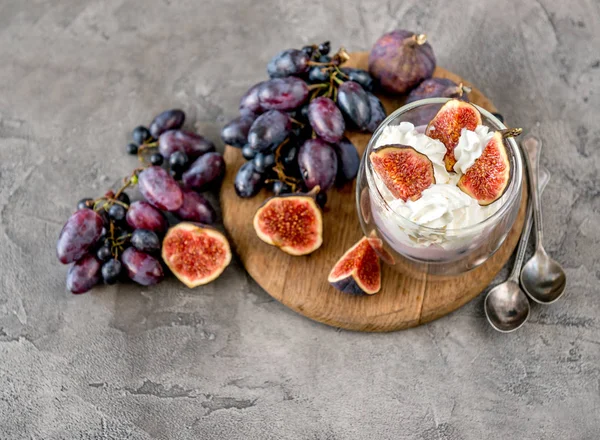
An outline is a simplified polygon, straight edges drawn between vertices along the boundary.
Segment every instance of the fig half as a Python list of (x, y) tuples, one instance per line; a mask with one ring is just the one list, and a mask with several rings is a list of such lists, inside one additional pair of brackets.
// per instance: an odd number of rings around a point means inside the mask
[(397, 144), (381, 147), (370, 154), (370, 159), (374, 169), (395, 198), (399, 198), (406, 202), (408, 200), (416, 200), (420, 198), (423, 191), (435, 183), (434, 170), (431, 160), (425, 155), (420, 153), (410, 146)]
[(292, 194), (291, 195), (276, 196), (269, 199), (257, 210), (253, 222), (254, 228), (259, 238), (266, 243), (277, 247), (288, 254), (297, 256), (310, 254), (322, 245), (322, 214), (311, 194), (305, 195)]
[(364, 237), (348, 250), (344, 254), (335, 264), (328, 277), (328, 282), (335, 288), (345, 293), (371, 295), (379, 292), (381, 285), (381, 270), (379, 257), (373, 248), (370, 243), (369, 238)]
[(461, 177), (457, 185), (462, 191), (478, 201), (479, 205), (485, 206), (492, 203), (501, 197), (509, 183), (510, 177), (510, 163), (503, 140), (502, 132), (495, 132), (493, 136), (485, 147), (481, 155), (467, 171)]
[(178, 279), (188, 287), (191, 288), (206, 284), (216, 279), (230, 263), (232, 255), (229, 243), (225, 236), (220, 232), (214, 229), (187, 222), (182, 222), (170, 228), (163, 241), (162, 250), (162, 259)]
[(446, 168), (448, 172), (454, 172), (453, 168), (456, 161), (454, 154), (454, 149), (458, 143), (463, 128), (474, 132), (477, 126), (482, 124), (481, 114), (474, 106), (468, 103), (457, 99), (454, 99), (444, 104), (427, 126), (425, 134), (431, 138), (441, 141), (445, 146), (447, 151), (444, 160)]

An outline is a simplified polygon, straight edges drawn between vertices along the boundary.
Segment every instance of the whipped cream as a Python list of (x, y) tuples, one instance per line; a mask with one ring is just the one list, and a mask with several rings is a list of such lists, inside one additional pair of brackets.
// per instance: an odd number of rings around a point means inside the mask
[(454, 171), (463, 174), (467, 171), (482, 154), (485, 147), (494, 135), (494, 132), (490, 132), (487, 126), (480, 125), (476, 127), (475, 131), (471, 131), (465, 128), (461, 129), (461, 134), (457, 145), (454, 150), (454, 155), (457, 161), (454, 166)]
[(446, 153), (446, 149), (443, 143), (438, 140), (433, 139), (418, 131), (412, 123), (408, 122), (402, 122), (398, 125), (392, 126), (386, 126), (377, 140), (376, 149), (385, 145), (401, 144), (412, 147), (418, 152), (427, 156), (433, 164), (436, 183), (445, 184), (451, 182), (453, 179), (445, 168), (444, 157)]

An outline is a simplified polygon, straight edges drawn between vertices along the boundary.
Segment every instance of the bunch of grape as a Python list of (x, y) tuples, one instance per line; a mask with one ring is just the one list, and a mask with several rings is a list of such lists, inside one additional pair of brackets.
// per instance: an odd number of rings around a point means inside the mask
[(276, 195), (300, 191), (308, 191), (318, 185), (320, 189), (318, 201), (323, 205), (326, 201), (326, 192), (334, 183), (341, 184), (353, 180), (357, 173), (360, 160), (355, 147), (344, 135), (346, 128), (373, 132), (386, 116), (384, 108), (378, 98), (372, 92), (376, 83), (367, 71), (340, 66), (350, 58), (343, 48), (330, 57), (330, 43), (326, 42), (319, 45), (305, 46), (301, 50), (295, 49), (284, 50), (271, 59), (266, 68), (270, 78), (251, 87), (241, 99), (239, 110), (241, 116), (226, 124), (221, 133), (222, 140), (227, 144), (241, 149), (243, 157), (248, 161), (238, 171), (234, 184), (237, 194), (242, 198), (254, 197), (266, 184)]
[[(225, 165), (222, 155), (216, 152), (213, 143), (196, 133), (181, 129), (185, 120), (185, 112), (176, 109), (163, 112), (154, 119), (149, 128), (142, 126), (135, 128), (132, 134), (133, 142), (127, 145), (127, 152), (138, 155), (143, 166), (134, 170), (117, 191), (109, 191), (99, 198), (84, 198), (77, 205), (77, 211), (70, 217), (60, 233), (57, 245), (57, 256), (62, 264), (72, 264), (67, 274), (67, 288), (74, 293), (84, 293), (103, 280), (107, 285), (128, 278), (137, 283), (146, 286), (159, 283), (164, 277), (163, 265), (160, 257), (161, 241), (169, 226), (169, 221), (185, 220), (211, 225), (216, 219), (216, 213), (209, 201), (197, 191), (208, 189), (224, 175)], [(125, 190), (136, 185), (144, 199), (132, 202)]]

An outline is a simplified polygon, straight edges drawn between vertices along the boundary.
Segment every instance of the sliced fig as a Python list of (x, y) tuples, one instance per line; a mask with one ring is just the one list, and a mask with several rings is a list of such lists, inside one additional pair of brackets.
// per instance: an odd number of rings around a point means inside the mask
[(371, 245), (368, 237), (364, 237), (348, 250), (344, 254), (335, 264), (328, 277), (328, 282), (335, 288), (345, 293), (371, 295), (379, 292), (381, 285), (381, 270), (379, 257)]
[(474, 164), (461, 176), (457, 185), (462, 191), (478, 201), (479, 205), (485, 206), (492, 203), (500, 198), (508, 185), (510, 178), (510, 163), (503, 140), (503, 135), (497, 131), (487, 144), (479, 158), (475, 160)]
[(322, 214), (311, 194), (305, 195), (292, 194), (273, 197), (267, 200), (257, 211), (254, 217), (254, 228), (259, 238), (266, 243), (277, 247), (291, 255), (308, 255), (320, 247), (322, 243)]
[(478, 110), (472, 105), (457, 99), (454, 99), (447, 102), (437, 113), (428, 125), (425, 134), (431, 138), (439, 140), (444, 144), (447, 150), (446, 154), (444, 158), (446, 169), (450, 172), (454, 172), (453, 168), (456, 161), (454, 154), (454, 149), (458, 143), (462, 129), (465, 128), (471, 131), (475, 131), (476, 127), (482, 124), (481, 116)]
[(232, 256), (229, 242), (222, 233), (214, 229), (187, 222), (182, 222), (170, 228), (163, 241), (162, 248), (162, 259), (178, 279), (188, 287), (192, 288), (209, 283), (217, 278), (229, 264)]
[(423, 190), (435, 183), (434, 170), (431, 160), (425, 155), (420, 153), (410, 146), (397, 144), (385, 146), (376, 150), (370, 154), (370, 159), (374, 169), (395, 198), (401, 198), (403, 201), (419, 199)]

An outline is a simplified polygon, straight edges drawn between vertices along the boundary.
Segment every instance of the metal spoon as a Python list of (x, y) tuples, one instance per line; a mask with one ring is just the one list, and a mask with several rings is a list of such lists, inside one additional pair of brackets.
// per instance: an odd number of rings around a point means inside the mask
[[(494, 329), (506, 333), (511, 332), (521, 327), (528, 319), (530, 312), (530, 305), (526, 295), (520, 287), (519, 282), (519, 276), (525, 255), (533, 221), (533, 209), (531, 199), (527, 208), (524, 226), (518, 246), (513, 268), (507, 280), (493, 288), (486, 296), (484, 304), (484, 310), (489, 323)], [(540, 185), (539, 190), (541, 195), (550, 178), (550, 174), (545, 168), (540, 167)]]
[(521, 142), (528, 166), (531, 198), (533, 204), (536, 239), (536, 251), (529, 261), (524, 266), (520, 276), (521, 284), (524, 290), (532, 300), (542, 304), (551, 304), (560, 298), (564, 292), (566, 284), (566, 275), (560, 264), (548, 256), (542, 245), (543, 237), (543, 228), (540, 198), (538, 191), (538, 171), (541, 148), (541, 142), (537, 137), (529, 136)]

